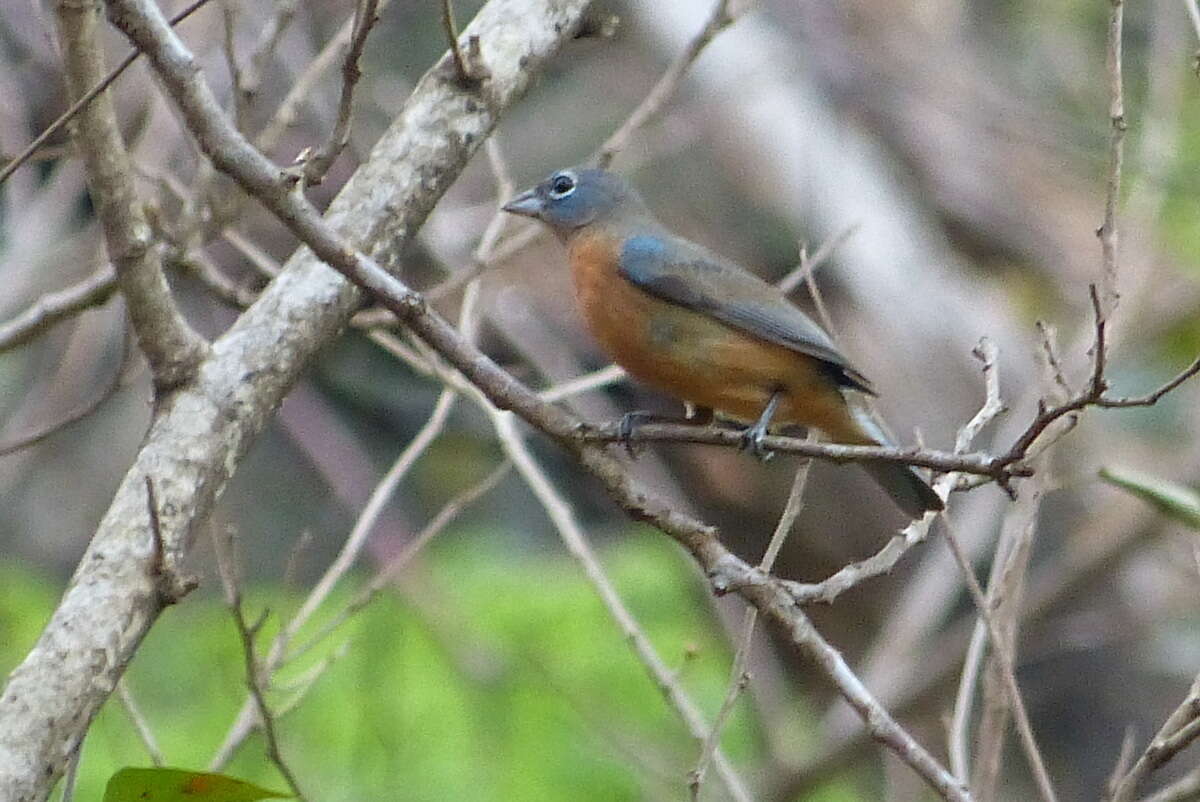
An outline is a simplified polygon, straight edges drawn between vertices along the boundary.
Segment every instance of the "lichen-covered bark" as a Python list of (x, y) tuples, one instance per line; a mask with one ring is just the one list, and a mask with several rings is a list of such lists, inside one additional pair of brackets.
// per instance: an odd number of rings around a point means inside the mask
[[(255, 304), (216, 342), (191, 381), (163, 398), (144, 445), (117, 492), (52, 619), (29, 655), (12, 673), (0, 699), (0, 800), (22, 802), (45, 799), (91, 720), (162, 608), (156, 553), (150, 526), (145, 478), (153, 481), (163, 543), (169, 555), (181, 556), (248, 447), (314, 353), (342, 329), (357, 303), (358, 290), (302, 248)], [(494, 126), (498, 115), (524, 92), (537, 68), (570, 36), (588, 4), (587, 0), (491, 0), (463, 34), (478, 36), (491, 77), (479, 91), (459, 86), (448, 55), (429, 71), (370, 157), (331, 206), (328, 218), (350, 242), (369, 251), (394, 247), (413, 236), (434, 204)]]

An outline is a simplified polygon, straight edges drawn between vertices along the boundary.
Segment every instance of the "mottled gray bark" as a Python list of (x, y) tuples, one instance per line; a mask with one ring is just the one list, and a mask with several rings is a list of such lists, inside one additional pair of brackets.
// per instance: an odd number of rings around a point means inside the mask
[[(144, 445), (117, 492), (52, 619), (28, 656), (11, 674), (0, 700), (0, 800), (22, 802), (46, 799), (83, 734), (164, 605), (169, 569), (190, 547), (194, 534), (250, 445), (313, 355), (344, 327), (360, 295), (346, 280), (301, 249), (257, 302), (216, 342), (192, 379), (162, 398)], [(370, 252), (396, 249), (413, 236), (434, 204), (493, 128), (499, 114), (520, 96), (541, 64), (569, 37), (588, 4), (587, 0), (491, 0), (463, 34), (478, 36), (491, 77), (481, 90), (461, 87), (447, 56), (429, 71), (370, 157), (333, 203), (327, 219), (353, 244)], [(165, 560), (156, 548), (148, 505), (146, 477), (152, 481)]]

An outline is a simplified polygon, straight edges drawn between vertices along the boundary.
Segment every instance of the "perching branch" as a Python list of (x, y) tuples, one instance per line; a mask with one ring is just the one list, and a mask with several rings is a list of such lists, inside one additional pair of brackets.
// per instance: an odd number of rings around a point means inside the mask
[[(771, 451), (821, 459), (840, 464), (874, 461), (893, 462), (944, 471), (986, 476), (1000, 481), (1032, 475), (1031, 469), (1005, 457), (998, 458), (983, 454), (961, 454), (919, 449), (816, 443), (804, 439), (779, 435), (767, 435), (762, 442)], [(575, 436), (583, 443), (613, 443), (627, 440), (634, 444), (646, 442), (665, 442), (690, 443), (740, 447), (743, 441), (740, 428), (652, 422), (637, 426), (628, 437), (623, 435), (618, 424), (581, 425)]]

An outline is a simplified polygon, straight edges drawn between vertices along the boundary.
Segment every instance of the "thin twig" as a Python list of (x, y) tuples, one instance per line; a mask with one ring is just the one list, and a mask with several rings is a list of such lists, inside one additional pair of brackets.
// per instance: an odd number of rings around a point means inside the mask
[(127, 332), (123, 338), (122, 357), (107, 385), (103, 388), (96, 395), (62, 418), (14, 438), (6, 442), (0, 442), (0, 457), (4, 456), (32, 447), (65, 428), (93, 414), (123, 386), (127, 367), (131, 353), (130, 339)]
[(140, 709), (128, 687), (127, 680), (123, 677), (118, 681), (116, 690), (120, 703), (133, 725), (153, 764), (157, 767), (165, 766), (165, 757), (151, 729), (147, 720)]
[(334, 126), (326, 143), (310, 157), (301, 156), (297, 161), (303, 163), (304, 181), (310, 185), (318, 184), (348, 144), (353, 107), (354, 90), (362, 75), (359, 65), (368, 35), (378, 20), (378, 9), (380, 0), (357, 0), (348, 50), (342, 66), (342, 81), (337, 114)]
[(404, 543), (400, 551), (389, 559), (361, 591), (339, 611), (332, 616), (314, 635), (302, 644), (289, 650), (287, 659), (292, 660), (300, 657), (312, 649), (372, 602), (431, 540), (446, 529), (463, 511), (492, 490), (507, 476), (512, 467), (511, 462), (505, 460), (478, 482), (447, 501), (434, 517), (415, 535)]
[(1109, 802), (1129, 802), (1133, 797), (1138, 785), (1154, 771), (1169, 761), (1200, 735), (1200, 674), (1193, 681), (1184, 700), (1168, 717), (1133, 765), (1115, 784)]
[(1043, 321), (1039, 320), (1035, 324), (1038, 331), (1047, 368), (1055, 384), (1062, 394), (1063, 399), (1069, 398), (1073, 393), (1066, 379), (1056, 345), (1057, 337), (1056, 329)]
[(116, 273), (110, 263), (83, 280), (66, 288), (44, 294), (14, 317), (0, 324), (0, 351), (9, 350), (25, 343), (59, 322), (90, 308), (104, 303), (113, 293), (116, 287)]
[[(100, 81), (95, 84), (77, 99), (24, 149), (0, 169), (0, 186), (19, 168), (38, 152), (42, 145), (59, 131), (87, 105), (110, 86), (140, 55), (140, 51), (134, 50), (129, 53)], [(206, 4), (210, 0), (195, 0), (168, 21), (173, 26), (181, 22)]]
[(284, 778), (295, 797), (302, 802), (306, 799), (294, 774), (284, 758), (280, 749), (273, 714), (265, 698), (266, 688), (269, 680), (263, 671), (257, 656), (254, 642), (257, 626), (252, 627), (246, 620), (243, 609), (241, 592), (232, 555), (232, 543), (213, 527), (213, 541), (219, 572), (225, 592), (225, 596), (241, 641), (248, 687), (255, 704), (266, 742), (267, 755)]
[(61, 798), (61, 802), (73, 802), (77, 780), (78, 770), (81, 759), (84, 741), (80, 740), (68, 758), (63, 780), (63, 789)]
[(1123, 0), (1109, 0), (1111, 7), (1107, 36), (1106, 67), (1108, 78), (1110, 131), (1104, 219), (1096, 233), (1101, 242), (1103, 267), (1102, 278), (1103, 316), (1107, 319), (1114, 311), (1120, 295), (1117, 288), (1118, 266), (1118, 244), (1119, 238), (1117, 214), (1119, 204), (1123, 162), (1123, 144), (1127, 126), (1125, 119), (1122, 71)]
[(943, 514), (945, 539), (962, 571), (968, 589), (976, 605), (980, 617), (986, 625), (994, 652), (998, 655), (1002, 678), (1013, 712), (1019, 738), (1043, 802), (1055, 802), (1057, 797), (1029, 722), (1029, 718), (1015, 677), (1012, 650), (997, 625), (983, 591), (975, 575), (969, 559), (963, 550), (950, 524), (949, 517)]
[[(141, 351), (149, 362), (156, 392), (169, 391), (190, 380), (209, 350), (208, 343), (189, 324), (176, 305), (163, 273), (159, 252), (154, 243), (111, 98), (101, 94), (80, 111), (72, 137), (82, 153), (89, 190), (104, 232), (104, 237)], [(54, 6), (70, 96), (81, 98), (105, 76), (103, 53), (98, 40), (101, 21), (99, 0), (82, 3), (60, 2)]]
[(1142, 798), (1139, 802), (1193, 802), (1200, 797), (1200, 766), (1186, 773), (1185, 775), (1154, 793)]
[(607, 387), (626, 379), (627, 375), (623, 368), (616, 365), (610, 365), (599, 370), (558, 383), (539, 392), (539, 396), (542, 400), (552, 403), (580, 394)]
[[(268, 680), (289, 657), (291, 642), (300, 629), (320, 607), (337, 584), (355, 563), (376, 523), (399, 484), (442, 432), (458, 398), (458, 390), (447, 385), (439, 396), (427, 421), (402, 451), (386, 474), (377, 484), (338, 554), (312, 589), (299, 608), (275, 637), (263, 663), (264, 674)], [(252, 700), (247, 698), (210, 763), (210, 768), (215, 771), (223, 766), (253, 729)], [(462, 310), (463, 324), (467, 329), (478, 296), (477, 289), (465, 294)]]
[(676, 91), (687, 70), (716, 35), (735, 20), (729, 9), (730, 0), (718, 0), (704, 26), (669, 67), (631, 115), (604, 143), (593, 157), (593, 161), (600, 167), (608, 167), (616, 156), (627, 144), (629, 139), (655, 115)]
[[(1028, 466), (982, 453), (959, 453), (909, 448), (818, 443), (782, 435), (769, 435), (763, 438), (763, 446), (772, 451), (820, 459), (839, 464), (863, 462), (891, 462), (942, 471), (985, 476), (1001, 481), (1033, 475)], [(651, 442), (693, 443), (739, 448), (743, 441), (740, 429), (717, 425), (698, 425), (683, 423), (649, 422), (639, 426), (631, 433), (622, 432), (618, 423), (581, 425), (574, 436), (582, 443)]]
[(1100, 398), (1095, 405), (1105, 408), (1121, 408), (1147, 406), (1152, 406), (1164, 396), (1178, 387), (1186, 381), (1200, 372), (1200, 358), (1197, 358), (1194, 362), (1169, 381), (1150, 393), (1141, 396), (1118, 398)]
[[(1026, 489), (1005, 516), (993, 555), (987, 590), (987, 601), (997, 627), (1005, 638), (1009, 651), (1014, 648), (1024, 580), (1038, 512), (1043, 494), (1041, 485)], [(984, 685), (984, 702), (977, 729), (976, 764), (971, 787), (981, 801), (994, 799), (994, 786), (998, 781), (1010, 710), (999, 672), (1005, 670), (995, 655), (991, 654)], [(955, 710), (957, 729), (951, 731), (963, 741), (956, 748), (965, 749), (974, 679), (978, 676), (988, 638), (987, 623), (977, 618)]]
[(461, 81), (467, 84), (470, 80), (470, 74), (459, 44), (459, 33), (455, 18), (452, 0), (441, 0), (441, 20), (450, 48), (457, 72)]
[[(863, 560), (845, 566), (823, 581), (814, 584), (783, 582), (784, 586), (798, 604), (819, 603), (830, 604), (840, 595), (864, 581), (890, 572), (903, 555), (926, 538), (935, 516), (927, 516), (911, 523), (888, 541), (877, 553)], [(996, 363), (998, 352), (996, 346), (984, 337), (972, 353), (981, 361), (985, 387), (985, 401), (978, 411), (959, 431), (956, 437), (955, 453), (965, 452), (983, 428), (991, 422), (1004, 408), (1000, 398), (999, 378)], [(934, 490), (944, 501), (959, 483), (962, 474), (949, 473), (935, 480)]]
[(1135, 728), (1131, 725), (1126, 727), (1116, 763), (1106, 785), (1107, 792), (1110, 798), (1115, 791), (1118, 783), (1130, 769), (1133, 759), (1133, 754), (1135, 746)]
[(479, 57), (479, 43), (477, 38), (469, 39), (467, 52), (465, 54), (459, 42), (460, 36), (455, 17), (452, 0), (442, 0), (441, 6), (442, 12), (441, 21), (449, 44), (457, 75), (463, 86), (470, 87), (487, 77), (487, 72)]
[[(489, 405), (485, 407), (502, 447), (551, 520), (571, 555), (578, 560), (600, 599), (628, 642), (634, 654), (692, 735), (699, 741), (703, 741), (710, 731), (701, 712), (660, 656), (613, 586), (569, 507), (527, 447), (515, 427), (512, 415)], [(718, 749), (713, 758), (717, 772), (732, 797), (740, 802), (749, 802), (751, 797), (743, 782), (723, 754)]]
[[(359, 31), (359, 4), (356, 3), (355, 10), (306, 67), (292, 85), (284, 99), (279, 105), (269, 121), (265, 124), (255, 140), (256, 147), (265, 152), (271, 152), (276, 148), (284, 132), (295, 123), (301, 105), (314, 95), (314, 87), (323, 74), (340, 58), (345, 62), (344, 54), (348, 53), (352, 42)], [(376, 10), (376, 16), (386, 8), (390, 0), (379, 0)]]
[(856, 222), (848, 225), (823, 243), (811, 256), (806, 259), (802, 257), (798, 265), (776, 283), (779, 289), (786, 294), (790, 294), (803, 282), (829, 259), (859, 228), (860, 224)]
[(1060, 404), (1049, 406), (1043, 400), (1034, 419), (1018, 437), (1008, 451), (997, 459), (997, 464), (1004, 465), (1026, 459), (1033, 445), (1051, 425), (1090, 406), (1105, 408), (1122, 408), (1154, 405), (1164, 396), (1200, 372), (1200, 357), (1165, 384), (1143, 396), (1113, 398), (1106, 396), (1108, 386), (1105, 374), (1107, 363), (1107, 322), (1101, 298), (1096, 286), (1092, 285), (1089, 290), (1094, 319), (1094, 340), (1092, 348), (1092, 370), (1087, 386), (1077, 394)]
[[(732, 664), (730, 681), (720, 708), (708, 735), (704, 740), (696, 766), (689, 775), (689, 789), (693, 802), (698, 800), (707, 769), (720, 743), (722, 731), (738, 698), (750, 680), (747, 667), (758, 615), (758, 609), (749, 605), (744, 613), (738, 645)], [(785, 506), (759, 565), (759, 570), (769, 575), (776, 559), (802, 508), (803, 495), (812, 460), (804, 459), (797, 468)]]
[(261, 85), (262, 77), (268, 61), (277, 49), (282, 38), (295, 16), (298, 0), (277, 0), (272, 5), (272, 12), (262, 26), (243, 68), (238, 71), (240, 78), (235, 84), (235, 95), (239, 116), (239, 129), (245, 121), (244, 115), (253, 103)]

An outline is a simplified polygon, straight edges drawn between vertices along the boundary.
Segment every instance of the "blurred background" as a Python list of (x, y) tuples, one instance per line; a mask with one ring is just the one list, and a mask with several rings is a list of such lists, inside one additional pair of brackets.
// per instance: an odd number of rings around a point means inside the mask
[[(705, 50), (672, 100), (615, 160), (667, 225), (775, 281), (824, 243), (839, 243), (816, 273), (841, 347), (880, 390), (879, 407), (901, 442), (946, 449), (985, 396), (974, 347), (984, 335), (997, 344), (1005, 412), (976, 445), (1003, 451), (1030, 420), (1039, 396), (1054, 397), (1035, 323), (1053, 328), (1068, 380), (1082, 387), (1092, 333), (1087, 285), (1098, 280), (1108, 125), (1104, 56), (1107, 2), (758, 0)], [(312, 799), (683, 799), (697, 748), (636, 662), (526, 485), (509, 474), (426, 547), (375, 604), (285, 669), (274, 694), (281, 705), (321, 671), (281, 726), (285, 744)], [(1200, 671), (1194, 531), (1095, 477), (1100, 466), (1141, 470), (1166, 482), (1194, 485), (1200, 465), (1200, 384), (1190, 383), (1149, 409), (1089, 411), (1046, 458), (1023, 608), (1018, 678), (1062, 799), (1097, 799), (1130, 727), (1140, 750)], [(31, 645), (139, 445), (150, 416), (149, 376), (130, 344), (120, 297), (103, 295), (91, 309), (0, 350), (0, 446), (90, 410), (31, 446), (0, 456), (0, 669), (9, 670)], [(235, 534), (249, 596), (275, 630), (337, 553), (380, 478), (429, 417), (441, 387), (352, 328), (316, 362), (247, 457), (219, 503), (210, 527)], [(1127, 9), (1125, 65), (1127, 122), (1119, 291), (1109, 372), (1117, 395), (1140, 395), (1173, 376), (1200, 352), (1199, 40), (1182, 2), (1154, 0)], [(181, 305), (199, 331), (216, 338), (295, 247), (284, 229), (207, 169), (142, 64), (122, 76), (113, 92)], [(598, 2), (597, 18), (618, 17), (613, 35), (571, 41), (494, 134), (505, 164), (519, 187), (587, 157), (623, 121), (710, 15), (708, 1)], [(974, 610), (946, 546), (936, 534), (888, 574), (813, 612), (817, 624), (891, 710), (939, 756)], [(726, 750), (761, 800), (928, 799), (917, 778), (872, 746), (814, 671), (766, 633), (751, 657), (752, 679), (725, 737)], [(529, 438), (664, 658), (711, 719), (724, 693), (739, 602), (713, 599), (689, 560), (662, 536), (631, 524), (554, 446)], [(205, 7), (179, 27), (215, 87), (232, 97), (226, 38), (257, 74), (241, 122), (281, 164), (327, 138), (338, 100), (338, 68), (305, 73), (352, 11), (351, 3), (301, 3), (271, 48), (261, 46), (272, 7), (231, 1)], [(172, 765), (203, 768), (220, 745), (245, 693), (237, 636), (222, 606), (210, 543), (202, 538), (193, 559), (203, 587), (158, 624), (127, 676)], [(62, 134), (0, 187), (0, 320), (14, 319), (41, 296), (103, 272), (107, 263), (78, 160)], [(560, 245), (545, 235), (481, 271), (480, 345), (522, 380), (543, 389), (606, 364), (579, 322)], [(635, 465), (640, 480), (719, 527), (724, 543), (756, 563), (783, 506), (796, 461), (760, 463), (732, 450), (676, 445), (646, 449)], [(316, 630), (448, 503), (502, 461), (486, 415), (462, 401), (374, 524), (364, 557), (314, 619)], [(775, 568), (782, 577), (814, 582), (879, 548), (905, 521), (859, 470), (814, 464), (801, 517)], [(350, 146), (312, 197), (324, 205), (368, 153), (419, 77), (445, 49), (437, 2), (391, 1), (367, 44)], [(0, 155), (11, 157), (65, 109), (52, 13), (39, 2), (0, 5)], [(479, 268), (472, 254), (498, 204), (496, 179), (482, 151), (434, 211), (414, 248), (385, 255), (406, 280), (428, 290)], [(1013, 502), (992, 485), (952, 497), (951, 518), (983, 574)], [(86, 745), (80, 794), (89, 800), (116, 766), (147, 761), (121, 709), (105, 709)], [(671, 402), (625, 381), (565, 400), (588, 419), (613, 420), (633, 408), (674, 412)], [(235, 755), (229, 772), (280, 787), (255, 735)], [(1031, 798), (1025, 763), (1010, 743), (998, 799)], [(298, 78), (312, 76), (289, 124), (264, 132)], [(1197, 762), (1187, 751), (1154, 779), (1175, 777)], [(462, 292), (437, 292), (442, 311), (456, 316)], [(128, 48), (110, 32), (111, 64)], [(711, 777), (702, 798), (727, 798)], [(464, 25), (480, 3), (457, 4)]]

